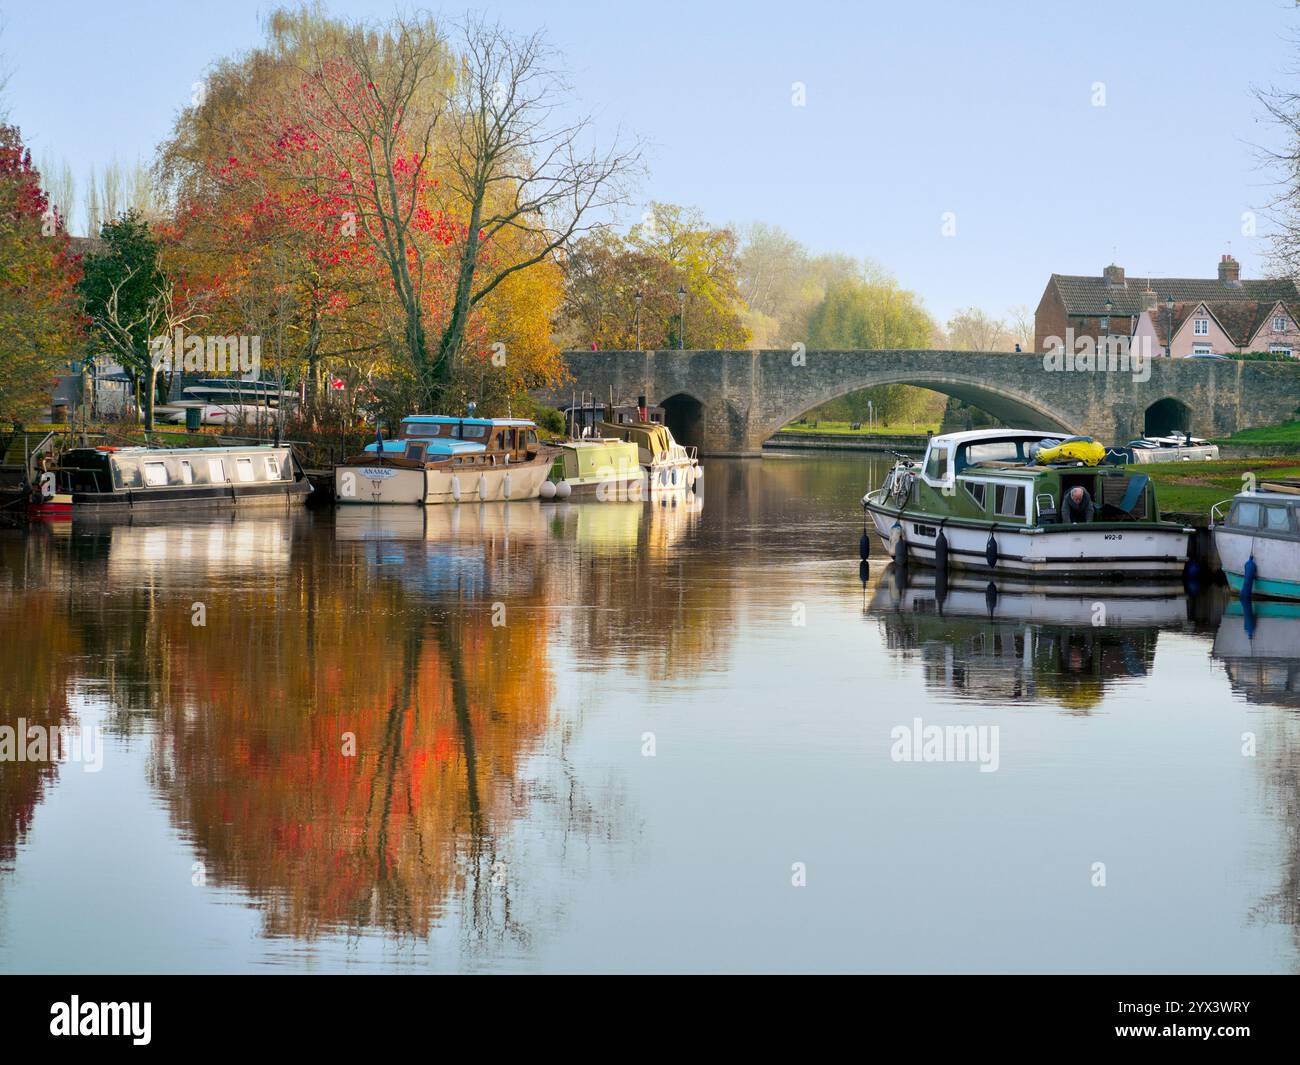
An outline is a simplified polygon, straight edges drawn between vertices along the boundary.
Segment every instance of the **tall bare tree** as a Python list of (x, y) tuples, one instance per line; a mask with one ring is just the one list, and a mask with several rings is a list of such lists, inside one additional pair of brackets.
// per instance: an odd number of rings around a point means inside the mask
[(642, 153), (640, 143), (623, 144), (617, 136), (607, 148), (593, 146), (592, 118), (586, 115), (568, 117), (569, 87), (558, 70), (558, 58), (539, 33), (517, 36), (483, 20), (471, 19), (464, 25), (461, 59), (447, 116), (450, 128), (446, 163), (452, 177), (439, 192), (445, 211), (465, 220), (456, 235), (457, 268), (451, 308), (434, 357), (438, 367), (453, 370), (472, 309), (508, 277), (557, 254), (580, 235), (607, 223), (609, 210), (627, 202), (627, 181), (640, 172)]

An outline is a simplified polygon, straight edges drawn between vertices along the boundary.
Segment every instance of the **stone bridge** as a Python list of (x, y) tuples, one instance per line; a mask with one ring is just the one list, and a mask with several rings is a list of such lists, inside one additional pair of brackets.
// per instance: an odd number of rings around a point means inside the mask
[(1289, 363), (1154, 358), (1146, 361), (1145, 372), (1047, 368), (1043, 354), (929, 350), (761, 351), (571, 351), (563, 355), (572, 379), (543, 398), (557, 406), (567, 405), (574, 390), (592, 393), (597, 401), (634, 402), (640, 396), (665, 408), (669, 425), (680, 443), (697, 446), (704, 455), (753, 455), (782, 426), (820, 404), (850, 392), (874, 386), (899, 383), (915, 385), (950, 395), (988, 412), (1009, 425), (1091, 435), (1107, 443), (1123, 443), (1146, 432), (1160, 434), (1188, 427), (1197, 436), (1223, 436), (1242, 429), (1295, 419), (1300, 402), (1300, 361)]

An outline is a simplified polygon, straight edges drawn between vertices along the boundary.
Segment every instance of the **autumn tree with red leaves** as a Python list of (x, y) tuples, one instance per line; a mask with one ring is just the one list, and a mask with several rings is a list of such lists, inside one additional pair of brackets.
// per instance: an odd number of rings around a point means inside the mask
[(0, 125), (0, 418), (19, 421), (37, 416), (48, 406), (56, 373), (81, 354), (84, 338), (76, 290), (80, 267), (72, 252), (64, 221), (49, 203), (17, 127)]

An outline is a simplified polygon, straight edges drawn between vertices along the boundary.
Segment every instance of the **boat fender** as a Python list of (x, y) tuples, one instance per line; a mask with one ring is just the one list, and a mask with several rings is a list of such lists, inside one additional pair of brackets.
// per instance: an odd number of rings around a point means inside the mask
[(694, 469), (695, 480), (703, 479), (702, 478), (704, 474), (704, 470), (702, 466), (697, 465)]
[(901, 567), (906, 565), (907, 557), (907, 542), (901, 526), (897, 521), (891, 528), (890, 539), (891, 555), (896, 566)]
[(477, 490), (480, 500), (486, 499), (487, 493), (487, 483), (485, 474), (481, 472), (478, 482)]
[(453, 475), (450, 484), (452, 497), (455, 502), (459, 503), (461, 499), (461, 487), (458, 475)]
[(503, 497), (508, 500), (511, 498), (512, 487), (511, 482), (511, 473), (507, 470), (503, 480)]
[(567, 482), (562, 481), (555, 486), (555, 497), (561, 500), (566, 500), (570, 497), (572, 489), (571, 485)]
[(987, 564), (991, 568), (995, 568), (997, 564), (999, 551), (997, 542), (992, 530), (986, 542), (985, 555)]
[(991, 581), (986, 585), (985, 594), (985, 598), (986, 608), (990, 617), (994, 614), (998, 598), (998, 590), (996, 584)]
[(1243, 578), (1240, 596), (1243, 603), (1251, 601), (1253, 597), (1253, 586), (1257, 577), (1257, 565), (1252, 554), (1247, 560), (1243, 569)]
[(867, 522), (867, 508), (864, 501), (863, 508), (863, 528), (860, 540), (860, 559), (864, 561), (869, 558), (870, 550), (870, 539)]
[(543, 482), (540, 487), (540, 497), (545, 500), (550, 500), (555, 498), (556, 494), (556, 484), (548, 480)]
[(946, 578), (948, 566), (948, 542), (941, 524), (935, 543), (935, 566), (940, 578)]
[(864, 587), (868, 581), (870, 572), (869, 563), (864, 559), (860, 562), (859, 571), (860, 580)]

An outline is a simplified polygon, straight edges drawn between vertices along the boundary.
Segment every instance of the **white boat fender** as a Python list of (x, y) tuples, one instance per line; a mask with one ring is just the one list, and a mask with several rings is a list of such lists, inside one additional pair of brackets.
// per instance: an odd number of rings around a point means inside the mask
[(896, 566), (905, 566), (907, 557), (907, 548), (906, 539), (901, 524), (896, 521), (890, 531), (890, 552)]
[(938, 574), (941, 578), (946, 577), (948, 566), (948, 542), (941, 523), (935, 543), (935, 566)]
[(461, 487), (458, 475), (452, 475), (450, 484), (452, 497), (455, 502), (459, 503), (461, 499)]
[(548, 480), (543, 482), (540, 487), (540, 498), (547, 500), (555, 499), (557, 487), (554, 482)]
[(511, 473), (507, 470), (503, 480), (503, 497), (508, 500), (511, 498)]
[(696, 480), (702, 479), (704, 472), (703, 467), (697, 464), (694, 468), (694, 475)]
[(568, 482), (562, 481), (555, 486), (555, 495), (557, 499), (566, 500), (570, 497), (572, 489)]
[(481, 473), (478, 482), (478, 493), (480, 500), (486, 499), (487, 493), (487, 483), (485, 473)]
[(998, 544), (995, 538), (993, 530), (991, 530), (986, 545), (985, 552), (986, 562), (990, 568), (996, 568), (999, 553)]

